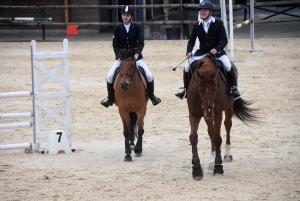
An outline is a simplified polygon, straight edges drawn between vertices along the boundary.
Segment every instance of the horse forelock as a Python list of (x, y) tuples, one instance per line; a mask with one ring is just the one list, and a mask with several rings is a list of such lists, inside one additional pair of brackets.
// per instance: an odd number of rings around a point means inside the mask
[(127, 50), (129, 49), (121, 49), (120, 52), (120, 60), (130, 59), (134, 58), (135, 51), (132, 49)]
[(201, 85), (206, 82), (210, 82), (214, 84), (215, 85), (217, 85), (217, 80), (215, 78), (217, 74), (217, 71), (213, 63), (212, 62), (204, 61), (202, 65), (198, 70), (197, 75), (200, 79), (200, 85)]
[(120, 60), (132, 59), (135, 57), (132, 55), (128, 53), (130, 52), (125, 52), (125, 53), (121, 55)]

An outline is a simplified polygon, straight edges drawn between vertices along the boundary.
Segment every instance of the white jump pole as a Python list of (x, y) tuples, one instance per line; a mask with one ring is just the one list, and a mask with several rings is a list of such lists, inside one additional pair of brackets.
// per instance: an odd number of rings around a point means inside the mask
[(8, 113), (0, 114), (0, 119), (15, 118), (24, 118), (33, 117), (34, 113), (33, 115), (33, 112), (28, 112), (24, 113)]
[(0, 130), (3, 129), (11, 129), (16, 128), (29, 127), (33, 126), (33, 123), (31, 122), (18, 122), (18, 123), (2, 124), (0, 124)]
[[(0, 150), (15, 149), (25, 149), (25, 153), (32, 153), (32, 144), (30, 143), (19, 143), (15, 144), (12, 144), (0, 145)], [(32, 121), (28, 121), (30, 122), (18, 122), (6, 124), (0, 124), (0, 130), (5, 129), (11, 129), (27, 127), (31, 127), (34, 125)], [(0, 93), (0, 98), (9, 98), (24, 97), (33, 96), (32, 91), (23, 91), (19, 92), (8, 92)], [(33, 117), (35, 113), (31, 112), (26, 112), (24, 113), (8, 113), (0, 114), (0, 119), (17, 118), (24, 118)]]
[(12, 144), (0, 145), (0, 150), (4, 150), (15, 149), (23, 149), (32, 148), (32, 143), (19, 143), (17, 144)]
[(23, 97), (27, 97), (32, 95), (32, 92), (30, 91), (23, 91), (19, 92), (8, 92), (0, 93), (0, 98), (8, 98)]

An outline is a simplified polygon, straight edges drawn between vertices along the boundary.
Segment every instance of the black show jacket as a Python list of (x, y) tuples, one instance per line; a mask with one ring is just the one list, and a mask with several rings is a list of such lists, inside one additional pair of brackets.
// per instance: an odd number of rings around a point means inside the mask
[(120, 49), (131, 49), (131, 48), (135, 49), (135, 53), (139, 55), (138, 60), (143, 58), (142, 53), (142, 51), (144, 47), (144, 36), (142, 32), (141, 27), (137, 24), (131, 22), (128, 34), (123, 23), (119, 24), (120, 25), (115, 26), (114, 30), (113, 41), (113, 48), (115, 55), (117, 61), (120, 57), (119, 53)]
[(215, 48), (217, 52), (216, 56), (217, 58), (223, 55), (227, 55), (224, 49), (228, 43), (228, 41), (226, 31), (222, 21), (218, 19), (215, 19), (215, 22), (211, 21), (209, 27), (208, 32), (206, 33), (203, 27), (202, 21), (193, 24), (193, 27), (191, 35), (187, 45), (187, 50), (186, 54), (191, 53), (195, 44), (195, 43), (197, 36), (200, 42), (200, 46), (199, 47), (194, 54), (194, 56), (200, 56), (209, 53), (211, 49)]

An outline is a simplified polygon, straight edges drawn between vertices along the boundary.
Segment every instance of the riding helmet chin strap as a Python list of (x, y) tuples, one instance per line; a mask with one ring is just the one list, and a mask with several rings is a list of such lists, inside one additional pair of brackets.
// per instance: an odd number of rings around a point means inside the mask
[(211, 16), (212, 12), (211, 11), (210, 13), (205, 19), (201, 18), (204, 22), (206, 20)]

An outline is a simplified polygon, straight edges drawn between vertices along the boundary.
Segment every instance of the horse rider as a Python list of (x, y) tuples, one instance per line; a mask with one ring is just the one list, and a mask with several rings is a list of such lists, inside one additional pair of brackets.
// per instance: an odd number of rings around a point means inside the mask
[(106, 107), (112, 106), (115, 100), (114, 94), (115, 94), (113, 83), (114, 74), (116, 69), (120, 66), (120, 58), (119, 51), (122, 49), (135, 49), (135, 54), (134, 56), (136, 61), (136, 65), (142, 67), (145, 72), (147, 83), (147, 94), (152, 102), (153, 106), (158, 104), (162, 101), (154, 95), (154, 78), (152, 74), (147, 66), (142, 59), (142, 51), (144, 47), (144, 36), (142, 32), (141, 27), (137, 24), (133, 23), (132, 19), (134, 14), (134, 10), (131, 6), (127, 5), (122, 7), (121, 11), (122, 17), (122, 23), (116, 26), (115, 25), (113, 36), (113, 48), (115, 55), (115, 59), (116, 59), (114, 63), (110, 69), (107, 75), (107, 84), (108, 98), (101, 101), (101, 104)]
[[(216, 56), (216, 59), (222, 61), (223, 65), (224, 66), (231, 84), (230, 94), (235, 99), (240, 98), (241, 94), (237, 86), (237, 78), (234, 70), (224, 50), (228, 42), (227, 37), (226, 31), (223, 23), (221, 20), (217, 19), (212, 16), (213, 10), (213, 4), (207, 0), (203, 1), (199, 4), (199, 14), (201, 19), (196, 23), (193, 26), (190, 38), (187, 44), (187, 49), (186, 56), (188, 60), (185, 65), (183, 72), (183, 78), (184, 84), (183, 91), (174, 95), (181, 99), (186, 98), (186, 94), (189, 82), (188, 75), (190, 65), (193, 61), (202, 59), (208, 52)], [(192, 52), (197, 36), (200, 42), (200, 48), (195, 51), (193, 56)]]

